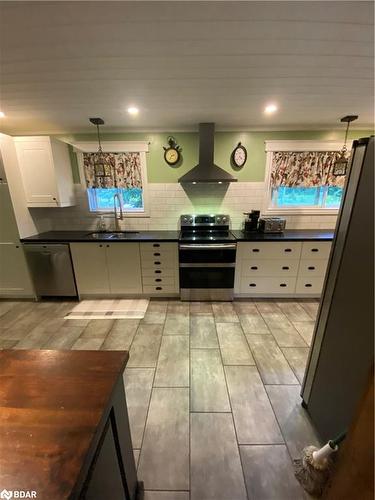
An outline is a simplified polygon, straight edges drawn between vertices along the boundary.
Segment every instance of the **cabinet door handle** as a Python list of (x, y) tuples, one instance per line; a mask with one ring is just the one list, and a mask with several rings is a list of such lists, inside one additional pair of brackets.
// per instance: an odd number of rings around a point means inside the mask
[(256, 287), (256, 284), (254, 283), (250, 283), (249, 286), (252, 287)]
[(289, 266), (284, 266), (283, 265), (282, 270), (289, 270), (290, 269)]
[(153, 256), (160, 256), (160, 253), (154, 253)]
[(312, 284), (308, 283), (304, 285), (306, 286), (304, 287), (312, 287)]
[(101, 244), (98, 246), (101, 248), (104, 246)]
[(17, 245), (14, 247), (18, 249), (20, 247)]
[(160, 282), (163, 280), (159, 278), (160, 279), (155, 279), (155, 282)]
[(280, 287), (287, 287), (287, 284), (286, 283), (282, 283), (281, 282)]
[(159, 274), (161, 273), (161, 270), (155, 270), (154, 273)]
[(156, 290), (162, 290), (162, 287), (156, 287)]
[(292, 249), (291, 248), (288, 248), (284, 249), (284, 252), (292, 252)]
[(106, 246), (108, 249), (110, 245), (107, 244)]
[(314, 252), (319, 252), (319, 249), (317, 248), (312, 248), (311, 251)]
[(153, 247), (160, 247), (160, 244), (156, 243), (155, 244), (154, 242)]
[(257, 252), (261, 251), (257, 248), (252, 249), (253, 252)]
[(315, 266), (308, 266), (308, 270), (315, 270)]
[(154, 261), (154, 265), (160, 265), (161, 263), (162, 262), (156, 261)]
[(257, 270), (259, 268), (256, 266), (251, 266), (252, 271), (253, 270)]

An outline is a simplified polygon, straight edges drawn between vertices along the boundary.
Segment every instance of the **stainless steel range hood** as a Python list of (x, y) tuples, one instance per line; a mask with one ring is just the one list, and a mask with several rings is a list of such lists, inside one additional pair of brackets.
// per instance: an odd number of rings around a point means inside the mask
[(220, 182), (225, 183), (238, 181), (231, 174), (214, 164), (214, 141), (215, 123), (199, 123), (199, 164), (177, 180), (180, 183), (215, 183)]

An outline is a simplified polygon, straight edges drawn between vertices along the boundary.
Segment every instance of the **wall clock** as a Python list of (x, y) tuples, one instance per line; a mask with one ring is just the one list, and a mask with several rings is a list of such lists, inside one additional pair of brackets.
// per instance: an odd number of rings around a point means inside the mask
[(177, 164), (181, 159), (182, 155), (181, 154), (182, 149), (181, 148), (177, 143), (174, 137), (173, 136), (169, 136), (167, 140), (169, 146), (167, 147), (163, 147), (164, 151), (164, 158), (167, 163), (172, 166)]
[(238, 168), (239, 168), (243, 167), (247, 160), (247, 151), (245, 147), (239, 142), (238, 144), (232, 152), (231, 155), (231, 161), (232, 165)]

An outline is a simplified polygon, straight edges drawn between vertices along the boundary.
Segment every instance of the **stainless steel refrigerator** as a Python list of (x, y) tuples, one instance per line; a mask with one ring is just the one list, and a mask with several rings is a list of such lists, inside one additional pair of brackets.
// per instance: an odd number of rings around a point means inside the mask
[(348, 428), (356, 410), (356, 406), (365, 388), (374, 357), (374, 225), (374, 136), (354, 141), (343, 201), (340, 209), (324, 287), (301, 393), (303, 405), (307, 410), (317, 431), (324, 440), (331, 438)]

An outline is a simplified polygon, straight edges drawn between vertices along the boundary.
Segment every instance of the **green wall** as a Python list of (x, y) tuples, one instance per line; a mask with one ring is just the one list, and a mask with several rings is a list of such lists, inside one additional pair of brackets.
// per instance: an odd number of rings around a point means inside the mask
[[(216, 132), (215, 137), (215, 163), (224, 169), (232, 173), (241, 181), (264, 181), (265, 159), (264, 140), (332, 140), (343, 141), (344, 133), (344, 127), (342, 130), (322, 131), (281, 131), (259, 132)], [(158, 183), (176, 182), (179, 178), (198, 163), (198, 133), (144, 133), (115, 133), (102, 135), (103, 141), (149, 141), (150, 145), (147, 161), (148, 177), (149, 182)], [(167, 146), (167, 139), (168, 135), (173, 135), (182, 149), (183, 160), (181, 165), (177, 167), (168, 166), (163, 159), (163, 146)], [(236, 171), (230, 167), (230, 154), (239, 141), (248, 149), (248, 159), (245, 165), (241, 170)], [(96, 141), (96, 134), (75, 134), (56, 137), (68, 142), (85, 141)], [(75, 153), (70, 149), (74, 182), (79, 183), (79, 174)], [(375, 132), (369, 130), (355, 130), (349, 133), (350, 140), (368, 136)]]

